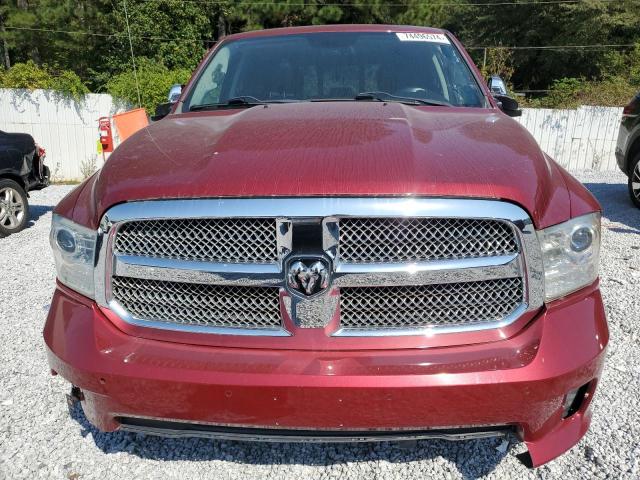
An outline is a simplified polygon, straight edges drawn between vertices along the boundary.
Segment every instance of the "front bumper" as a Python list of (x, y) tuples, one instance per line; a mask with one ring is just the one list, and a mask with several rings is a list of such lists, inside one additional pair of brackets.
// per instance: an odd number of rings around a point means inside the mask
[[(117, 329), (91, 301), (61, 286), (56, 289), (44, 332), (50, 367), (82, 390), (82, 405), (87, 418), (100, 429), (109, 431), (143, 425), (148, 433), (160, 432), (169, 425), (192, 426), (171, 428), (174, 432), (193, 429), (193, 424), (206, 426), (195, 429), (272, 432), (273, 438), (297, 432), (320, 439), (343, 436), (360, 440), (389, 439), (389, 432), (424, 433), (414, 437), (444, 437), (438, 433), (460, 428), (476, 432), (513, 427), (528, 447), (533, 467), (546, 462), (568, 450), (585, 434), (590, 422), (589, 405), (603, 364), (608, 332), (600, 291), (594, 286), (552, 304), (513, 338), (483, 344), (441, 348), (367, 351), (312, 351), (224, 348), (173, 343), (130, 336)], [(563, 420), (563, 401), (568, 391), (589, 383), (588, 393), (577, 412)]]

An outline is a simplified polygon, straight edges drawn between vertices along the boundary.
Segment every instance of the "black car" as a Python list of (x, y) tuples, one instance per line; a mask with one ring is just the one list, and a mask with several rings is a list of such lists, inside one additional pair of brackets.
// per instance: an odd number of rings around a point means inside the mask
[(45, 150), (37, 145), (31, 135), (22, 133), (7, 133), (0, 130), (0, 238), (22, 230), (25, 226), (29, 217), (28, 191), (37, 190), (47, 187), (50, 181), (50, 173), (48, 167), (44, 165)]
[(619, 167), (628, 177), (628, 183), (629, 193), (632, 201), (636, 207), (640, 208), (640, 92), (624, 108), (615, 151)]

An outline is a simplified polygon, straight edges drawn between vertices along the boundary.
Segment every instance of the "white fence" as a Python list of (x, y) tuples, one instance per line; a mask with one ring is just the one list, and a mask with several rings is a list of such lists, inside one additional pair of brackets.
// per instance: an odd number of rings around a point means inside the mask
[[(47, 162), (58, 180), (81, 179), (95, 160), (96, 168), (102, 165), (102, 158), (96, 155), (98, 135), (98, 118), (122, 111), (114, 102), (111, 96), (103, 94), (90, 94), (81, 102), (65, 99), (50, 91), (37, 90), (33, 91), (0, 89), (0, 130), (30, 133), (47, 151)], [(518, 119), (534, 136), (544, 151), (566, 168), (571, 169), (616, 170), (614, 151), (622, 109), (605, 107), (581, 107), (575, 110), (524, 109), (522, 117)]]
[(102, 94), (89, 94), (81, 101), (75, 101), (52, 91), (42, 90), (34, 90), (0, 89), (0, 130), (11, 132), (22, 132), (31, 134), (39, 145), (45, 148), (47, 153), (46, 162), (50, 169), (55, 180), (71, 180), (80, 179), (94, 167), (101, 167), (103, 158), (97, 155), (98, 127), (98, 118), (123, 111), (114, 102), (110, 95)]
[(614, 152), (623, 108), (610, 107), (584, 106), (574, 110), (530, 109), (523, 109), (523, 115), (519, 119), (520, 123), (529, 130), (544, 151), (564, 167), (570, 170), (617, 170)]

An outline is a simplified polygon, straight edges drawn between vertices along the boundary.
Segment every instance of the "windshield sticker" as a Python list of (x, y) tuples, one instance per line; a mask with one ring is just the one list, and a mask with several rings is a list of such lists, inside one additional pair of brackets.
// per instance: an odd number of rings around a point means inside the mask
[(410, 41), (429, 42), (446, 44), (450, 44), (450, 42), (446, 35), (441, 33), (430, 33), (408, 32), (395, 32), (400, 41)]

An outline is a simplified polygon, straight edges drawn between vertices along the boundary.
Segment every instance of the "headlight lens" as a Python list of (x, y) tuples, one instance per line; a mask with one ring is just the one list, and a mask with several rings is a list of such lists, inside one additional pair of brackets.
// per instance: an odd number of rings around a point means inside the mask
[(600, 241), (600, 213), (594, 213), (572, 219), (564, 223), (538, 231), (538, 236), (542, 252), (545, 275), (545, 300), (549, 301), (561, 297), (590, 284), (597, 278), (598, 272)]
[(94, 267), (97, 233), (94, 231), (73, 222), (59, 215), (53, 215), (52, 226), (50, 236), (50, 242), (52, 247), (59, 281), (69, 287), (91, 298), (95, 297), (94, 284)]

